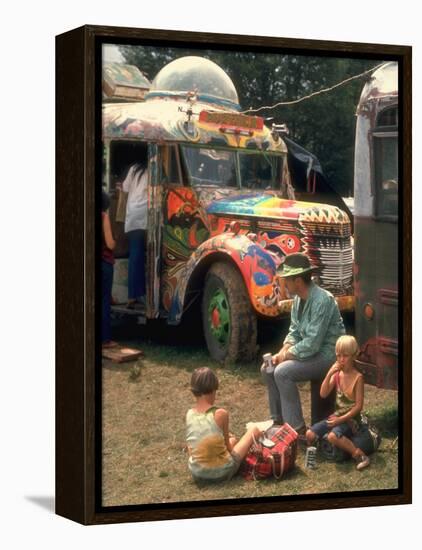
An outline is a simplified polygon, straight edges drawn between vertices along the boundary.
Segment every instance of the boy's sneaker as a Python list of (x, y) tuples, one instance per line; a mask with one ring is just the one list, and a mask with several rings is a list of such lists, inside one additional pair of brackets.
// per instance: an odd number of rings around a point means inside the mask
[(361, 470), (365, 468), (370, 465), (370, 461), (369, 457), (363, 454), (356, 458), (357, 465), (356, 463), (356, 469), (360, 471)]

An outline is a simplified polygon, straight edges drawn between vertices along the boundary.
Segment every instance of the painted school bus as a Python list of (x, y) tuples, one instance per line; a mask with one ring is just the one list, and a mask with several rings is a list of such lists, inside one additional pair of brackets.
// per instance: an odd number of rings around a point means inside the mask
[(248, 360), (256, 355), (257, 318), (276, 319), (288, 314), (292, 303), (275, 271), (288, 253), (304, 251), (318, 269), (319, 283), (335, 295), (342, 310), (353, 310), (351, 225), (348, 215), (337, 206), (295, 200), (295, 191), (287, 159), (287, 146), (277, 130), (266, 127), (262, 118), (241, 114), (236, 90), (229, 76), (213, 62), (199, 57), (188, 57), (174, 60), (157, 74), (143, 102), (104, 104), (103, 109), (103, 139), (105, 154), (105, 183), (111, 191), (121, 173), (130, 163), (143, 158), (148, 160), (149, 199), (147, 243), (147, 301), (145, 319), (164, 317), (170, 325), (180, 323), (186, 310), (194, 306), (200, 306), (204, 333), (210, 354), (217, 360)]
[(355, 202), (355, 284), (356, 306), (355, 315), (356, 335), (361, 347), (359, 363), (367, 382), (382, 388), (397, 389), (398, 371), (398, 306), (399, 300), (398, 275), (398, 63), (390, 62), (380, 67), (363, 89), (357, 111), (354, 190)]

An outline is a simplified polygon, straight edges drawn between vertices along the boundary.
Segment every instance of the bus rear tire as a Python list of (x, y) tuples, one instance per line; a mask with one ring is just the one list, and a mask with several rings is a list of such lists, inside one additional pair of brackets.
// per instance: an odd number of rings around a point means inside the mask
[(204, 334), (209, 352), (212, 358), (220, 362), (249, 362), (255, 358), (257, 346), (257, 317), (251, 306), (248, 293), (241, 275), (235, 267), (227, 263), (220, 262), (213, 265), (208, 272), (205, 281), (205, 285), (202, 302), (202, 318)]

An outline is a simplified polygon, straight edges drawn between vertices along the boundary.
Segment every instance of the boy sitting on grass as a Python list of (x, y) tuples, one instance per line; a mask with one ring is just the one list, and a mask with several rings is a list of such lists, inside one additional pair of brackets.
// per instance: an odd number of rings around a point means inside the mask
[(195, 369), (191, 378), (191, 390), (196, 399), (196, 405), (186, 413), (187, 441), (189, 456), (188, 465), (194, 480), (204, 480), (218, 482), (231, 479), (237, 472), (241, 462), (247, 454), (253, 442), (254, 436), (257, 440), (263, 433), (255, 426), (251, 427), (242, 437), (239, 441), (229, 432), (229, 415), (226, 410), (215, 406), (216, 392), (219, 386), (218, 378), (212, 370), (206, 367)]

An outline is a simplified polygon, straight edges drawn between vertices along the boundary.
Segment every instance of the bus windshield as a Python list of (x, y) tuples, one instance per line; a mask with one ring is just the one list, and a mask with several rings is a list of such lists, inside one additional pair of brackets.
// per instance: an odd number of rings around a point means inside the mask
[(273, 189), (280, 188), (281, 175), (282, 171), (282, 157), (265, 153), (259, 153), (239, 152), (239, 159), (241, 183), (241, 188), (256, 189)]
[(220, 187), (237, 187), (235, 151), (183, 146), (184, 157), (191, 185), (214, 185)]
[(182, 150), (191, 186), (210, 185), (221, 187), (225, 187), (266, 190), (271, 189), (280, 189), (281, 185), (283, 162), (283, 156), (262, 152), (255, 152), (187, 146), (182, 145)]

